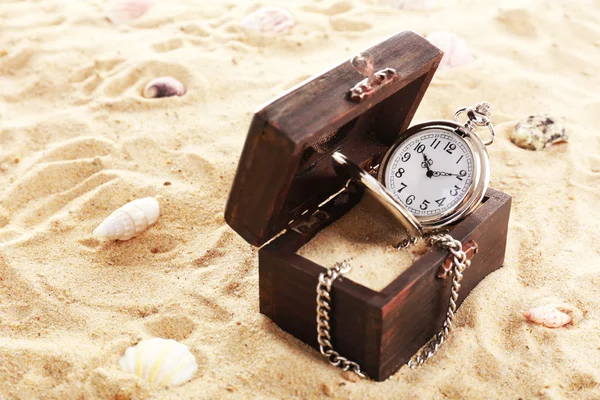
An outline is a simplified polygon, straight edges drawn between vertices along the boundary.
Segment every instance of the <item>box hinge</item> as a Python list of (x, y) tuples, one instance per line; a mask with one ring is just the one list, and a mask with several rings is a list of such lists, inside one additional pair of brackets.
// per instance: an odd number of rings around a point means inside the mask
[[(303, 235), (309, 235), (320, 228), (329, 218), (329, 214), (322, 210), (318, 209), (313, 212), (305, 214), (302, 219), (293, 221), (289, 225), (292, 230)], [(308, 215), (308, 217), (304, 216)]]
[(352, 194), (356, 192), (356, 188), (352, 185), (348, 185), (318, 205), (317, 209), (313, 211), (307, 210), (298, 218), (289, 222), (288, 224), (290, 229), (303, 235), (312, 235), (316, 231), (320, 230), (323, 226), (327, 224), (331, 217), (327, 212), (321, 209), (326, 204), (332, 201), (334, 205), (339, 206), (346, 204), (350, 199)]

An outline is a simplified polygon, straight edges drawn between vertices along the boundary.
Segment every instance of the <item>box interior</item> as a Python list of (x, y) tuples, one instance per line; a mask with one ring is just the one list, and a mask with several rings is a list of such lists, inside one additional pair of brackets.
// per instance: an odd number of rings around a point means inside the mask
[(365, 195), (358, 205), (333, 223), (320, 231), (307, 243), (298, 250), (298, 254), (326, 268), (331, 268), (338, 262), (348, 260), (353, 267), (344, 277), (375, 291), (380, 291), (393, 281), (405, 271), (423, 254), (429, 249), (424, 242), (420, 241), (415, 245), (408, 248), (399, 250), (394, 247), (405, 237), (402, 229), (387, 222), (376, 203), (369, 195)]

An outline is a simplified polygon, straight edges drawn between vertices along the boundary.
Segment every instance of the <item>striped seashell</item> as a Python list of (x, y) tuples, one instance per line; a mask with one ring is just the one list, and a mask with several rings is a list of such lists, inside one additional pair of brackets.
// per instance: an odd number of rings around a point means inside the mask
[(287, 34), (295, 24), (294, 16), (287, 10), (280, 7), (266, 6), (255, 11), (243, 18), (240, 23), (241, 28), (245, 31), (270, 36), (274, 36)]
[(186, 93), (186, 89), (184, 85), (178, 80), (172, 77), (168, 76), (164, 76), (151, 80), (145, 87), (143, 91), (143, 97), (150, 98), (156, 98), (176, 96), (182, 96)]
[(511, 134), (510, 138), (512, 142), (523, 149), (540, 151), (551, 145), (559, 143), (563, 143), (568, 141), (568, 137), (566, 133), (565, 128), (556, 123), (555, 119), (549, 117), (545, 115), (531, 115), (518, 123)]
[(427, 40), (444, 52), (440, 67), (445, 68), (453, 68), (466, 65), (474, 61), (474, 58), (471, 49), (465, 41), (452, 32), (438, 31), (430, 33), (425, 36)]
[(143, 340), (135, 346), (128, 348), (123, 356), (120, 360), (120, 367), (125, 371), (133, 373), (153, 384), (161, 386), (176, 386), (184, 383), (191, 379), (198, 369), (198, 366), (195, 358), (187, 346), (171, 339), (154, 338), (147, 340)]
[(129, 202), (109, 215), (93, 232), (93, 236), (114, 240), (128, 240), (140, 234), (157, 221), (159, 214), (159, 202), (154, 198), (148, 197)]
[(379, 4), (387, 5), (390, 6), (402, 9), (415, 10), (421, 10), (434, 8), (437, 4), (437, 0), (379, 0)]
[(142, 16), (155, 4), (154, 0), (113, 0), (106, 9), (106, 15), (111, 22), (119, 24), (130, 22)]
[(534, 308), (527, 311), (523, 312), (523, 316), (527, 318), (528, 320), (546, 327), (553, 328), (561, 327), (571, 323), (572, 319), (572, 316), (553, 306), (542, 306), (540, 307)]

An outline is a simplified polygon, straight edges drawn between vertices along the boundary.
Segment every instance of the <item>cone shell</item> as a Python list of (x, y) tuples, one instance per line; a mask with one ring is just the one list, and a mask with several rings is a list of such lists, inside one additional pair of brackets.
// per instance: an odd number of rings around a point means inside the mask
[(154, 4), (154, 0), (113, 0), (106, 9), (106, 16), (114, 23), (128, 23), (144, 15)]
[(128, 240), (144, 231), (158, 220), (159, 212), (159, 205), (157, 199), (150, 197), (139, 199), (130, 202), (115, 211), (104, 220), (93, 232), (94, 236), (114, 240)]
[(425, 35), (426, 39), (430, 41), (434, 45), (444, 52), (440, 67), (449, 68), (453, 68), (469, 64), (474, 61), (472, 50), (464, 40), (452, 32), (438, 31)]
[(145, 87), (143, 91), (143, 96), (147, 98), (156, 98), (176, 96), (182, 96), (186, 93), (186, 89), (182, 82), (174, 78), (169, 76), (157, 78), (149, 82)]
[(542, 306), (540, 307), (534, 308), (527, 311), (523, 312), (523, 316), (527, 318), (528, 320), (540, 325), (551, 328), (561, 327), (571, 323), (572, 319), (571, 315), (564, 312), (553, 306)]
[(531, 115), (518, 123), (515, 127), (510, 138), (512, 142), (523, 149), (540, 151), (551, 145), (559, 143), (563, 143), (568, 141), (568, 137), (566, 133), (565, 128), (556, 123), (555, 119), (544, 115)]
[(398, 8), (402, 9), (415, 10), (421, 10), (430, 9), (436, 6), (437, 0), (379, 0), (378, 4), (387, 5)]
[(153, 384), (164, 386), (176, 386), (184, 383), (191, 379), (196, 372), (198, 368), (195, 358), (188, 348), (188, 347), (172, 339), (153, 338), (149, 340), (143, 340), (135, 346), (128, 348), (123, 356), (120, 360), (120, 367), (125, 371), (133, 373)]
[(294, 16), (286, 9), (279, 7), (267, 6), (259, 9), (243, 18), (240, 23), (241, 28), (247, 32), (258, 33), (263, 35), (272, 36), (283, 35), (289, 32), (295, 24)]

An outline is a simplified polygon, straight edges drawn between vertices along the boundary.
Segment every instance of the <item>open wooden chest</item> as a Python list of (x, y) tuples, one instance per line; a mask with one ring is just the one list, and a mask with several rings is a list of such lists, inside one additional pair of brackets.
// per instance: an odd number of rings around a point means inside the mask
[[(259, 263), (260, 310), (284, 330), (317, 349), (315, 292), (319, 275), (326, 268), (297, 254), (298, 250), (323, 229), (345, 215), (362, 199), (363, 191), (335, 175), (330, 161), (331, 153), (339, 151), (367, 170), (377, 166), (388, 147), (406, 131), (442, 57), (442, 52), (416, 33), (402, 32), (365, 51), (378, 69), (389, 67), (397, 70), (398, 78), (361, 103), (348, 99), (348, 90), (363, 78), (349, 60), (289, 91), (257, 111), (252, 121), (227, 206), (226, 219), (232, 228), (251, 244), (260, 246)], [(376, 380), (384, 380), (399, 369), (439, 328), (445, 316), (450, 288), (449, 280), (437, 279), (438, 269), (447, 257), (447, 252), (432, 247), (403, 273), (381, 291), (375, 291), (343, 277), (335, 281), (332, 291), (332, 342), (342, 355), (357, 362), (370, 377)], [(475, 241), (479, 248), (462, 280), (461, 301), (487, 275), (503, 265), (511, 199), (503, 193), (490, 189), (478, 209), (454, 226), (449, 233), (463, 243)]]

